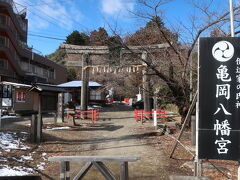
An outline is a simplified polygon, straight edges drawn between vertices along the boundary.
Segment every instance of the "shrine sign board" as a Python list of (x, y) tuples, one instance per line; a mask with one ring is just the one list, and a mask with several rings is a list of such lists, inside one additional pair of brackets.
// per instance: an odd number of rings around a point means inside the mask
[(200, 38), (199, 41), (199, 112), (198, 135), (198, 153), (199, 159), (208, 159), (231, 160), (240, 160), (240, 38), (228, 37), (226, 38)]

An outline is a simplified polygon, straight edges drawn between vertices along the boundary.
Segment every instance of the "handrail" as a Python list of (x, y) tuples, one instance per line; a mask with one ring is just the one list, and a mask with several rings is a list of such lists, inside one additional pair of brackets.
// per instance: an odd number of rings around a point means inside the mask
[(112, 172), (107, 167), (103, 162), (119, 162), (120, 164), (120, 180), (127, 180), (129, 179), (128, 166), (128, 162), (134, 162), (140, 159), (140, 157), (132, 156), (53, 156), (55, 157), (50, 157), (49, 156), (48, 161), (60, 161), (60, 180), (70, 180), (70, 162), (86, 162), (86, 163), (75, 176), (73, 179), (74, 180), (82, 179), (87, 173), (89, 169), (93, 166), (95, 166), (105, 178), (107, 180), (116, 180), (116, 178)]
[(103, 161), (103, 162), (107, 161), (112, 162), (114, 161), (119, 162), (123, 162), (127, 161), (130, 162), (134, 162), (141, 159), (139, 158), (141, 157), (131, 156), (53, 156), (48, 158), (48, 161), (71, 161), (75, 162), (80, 161), (84, 162), (95, 161)]

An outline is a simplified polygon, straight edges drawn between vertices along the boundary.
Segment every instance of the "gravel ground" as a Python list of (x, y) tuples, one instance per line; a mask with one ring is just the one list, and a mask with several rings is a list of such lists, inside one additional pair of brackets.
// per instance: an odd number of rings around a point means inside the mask
[[(141, 160), (129, 164), (129, 173), (130, 179), (143, 180), (151, 179), (162, 180), (168, 179), (169, 175), (184, 175), (191, 174), (190, 170), (180, 167), (182, 163), (181, 161), (169, 159), (169, 150), (166, 151), (166, 147), (161, 138), (159, 139), (155, 138), (153, 132), (155, 131), (151, 123), (145, 123), (143, 125), (134, 121), (133, 112), (128, 106), (122, 105), (113, 105), (103, 109), (100, 116), (100, 120), (93, 124), (89, 121), (77, 120), (78, 126), (69, 126), (69, 124), (65, 123), (54, 125), (51, 118), (44, 119), (43, 141), (40, 145), (28, 144), (31, 146), (31, 150), (22, 154), (32, 153), (34, 161), (24, 163), (32, 168), (43, 161), (42, 153), (46, 153), (44, 161), (45, 165), (43, 170), (36, 171), (41, 175), (42, 179), (59, 179), (59, 162), (47, 162), (46, 157), (65, 155), (79, 155), (83, 156), (100, 155), (108, 155), (139, 156)], [(100, 173), (93, 166), (84, 179), (95, 180), (99, 180), (104, 179)], [(14, 124), (14, 130), (29, 130), (29, 121), (22, 121)], [(71, 175), (75, 175), (79, 170), (83, 164), (82, 163), (70, 162)], [(105, 163), (118, 178), (119, 176), (119, 163)], [(11, 156), (19, 156), (19, 154), (15, 154), (12, 152)], [(59, 129), (51, 130), (53, 128), (60, 127)]]

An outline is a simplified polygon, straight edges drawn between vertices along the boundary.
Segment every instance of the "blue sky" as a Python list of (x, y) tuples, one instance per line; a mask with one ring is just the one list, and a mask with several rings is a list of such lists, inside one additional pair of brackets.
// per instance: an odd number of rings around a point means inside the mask
[[(128, 12), (131, 11), (145, 10), (136, 4), (135, 0), (15, 0), (15, 2), (27, 7), (27, 17), (29, 21), (28, 41), (28, 45), (39, 51), (45, 55), (54, 52), (62, 41), (38, 37), (36, 36), (45, 36), (63, 39), (74, 30), (77, 30), (88, 33), (100, 27), (105, 27), (111, 35), (110, 26), (117, 29), (120, 34), (123, 35), (131, 33), (145, 25), (145, 21), (140, 19), (135, 18)], [(190, 20), (189, 15), (196, 13), (195, 11), (189, 3), (189, 0), (173, 0), (173, 1), (162, 6), (163, 16), (164, 21), (167, 27), (171, 28), (178, 23), (186, 23)], [(227, 0), (217, 0), (223, 9), (222, 3), (226, 3)], [(17, 5), (19, 9), (22, 6)], [(153, 0), (149, 0), (148, 2), (154, 1)]]

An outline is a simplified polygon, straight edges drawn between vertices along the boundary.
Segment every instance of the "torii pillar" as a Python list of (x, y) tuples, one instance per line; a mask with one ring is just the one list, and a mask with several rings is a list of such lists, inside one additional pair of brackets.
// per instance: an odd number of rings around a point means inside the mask
[(88, 95), (89, 97), (88, 93), (89, 93), (88, 91), (89, 87), (88, 89), (89, 77), (89, 69), (85, 67), (87, 67), (89, 63), (89, 54), (86, 54), (86, 53), (82, 55), (82, 78), (81, 95), (81, 109), (82, 111), (86, 111), (87, 110), (88, 102)]
[[(142, 72), (143, 72), (143, 95), (144, 107), (144, 111), (151, 111), (152, 105), (151, 107), (150, 92), (150, 79), (148, 74), (147, 73), (147, 67), (145, 67)], [(144, 65), (147, 60), (147, 52), (143, 52), (142, 55), (142, 56), (143, 63)]]

